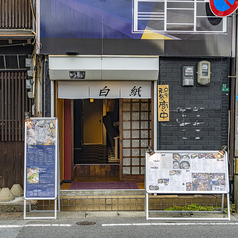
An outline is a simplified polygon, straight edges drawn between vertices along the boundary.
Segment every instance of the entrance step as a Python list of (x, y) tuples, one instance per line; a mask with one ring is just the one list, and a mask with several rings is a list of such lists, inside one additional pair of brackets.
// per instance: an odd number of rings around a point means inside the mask
[[(142, 190), (119, 190), (101, 191), (97, 190), (91, 191), (61, 191), (60, 195), (61, 211), (145, 211), (145, 191), (141, 189)], [(221, 207), (222, 199), (222, 195), (159, 195), (155, 196), (153, 195), (149, 195), (149, 210), (163, 210), (167, 208), (172, 207), (176, 205), (181, 207), (186, 205), (195, 204), (205, 206)], [(49, 210), (53, 209), (54, 201), (50, 200), (48, 201), (44, 201), (40, 200), (37, 204), (37, 210)], [(226, 197), (225, 199), (225, 205), (226, 203)]]
[(119, 164), (108, 164), (102, 165), (98, 164), (94, 165), (93, 164), (90, 164), (86, 165), (76, 165), (74, 169), (74, 173), (75, 177), (114, 177), (118, 177), (119, 175)]
[(107, 146), (103, 145), (84, 145), (81, 150), (75, 149), (74, 152), (74, 163), (77, 164), (103, 164), (108, 163), (108, 157)]

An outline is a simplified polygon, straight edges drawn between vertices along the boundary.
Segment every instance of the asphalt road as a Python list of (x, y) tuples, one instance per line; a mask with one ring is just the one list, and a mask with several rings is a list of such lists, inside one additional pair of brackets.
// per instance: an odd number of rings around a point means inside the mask
[(188, 220), (184, 221), (175, 219), (170, 221), (160, 220), (146, 220), (144, 212), (122, 212), (118, 214), (117, 212), (93, 212), (85, 214), (84, 212), (61, 212), (57, 217), (57, 219), (34, 219), (24, 220), (22, 213), (10, 214), (0, 214), (0, 238), (25, 238), (40, 237), (44, 238), (57, 237), (84, 237), (91, 238), (100, 237), (105, 238), (122, 237), (135, 238), (143, 237), (176, 238), (181, 237), (185, 238), (190, 237), (207, 237), (211, 238), (228, 237), (238, 237), (238, 214), (232, 215), (230, 221), (223, 220), (217, 221), (202, 221)]

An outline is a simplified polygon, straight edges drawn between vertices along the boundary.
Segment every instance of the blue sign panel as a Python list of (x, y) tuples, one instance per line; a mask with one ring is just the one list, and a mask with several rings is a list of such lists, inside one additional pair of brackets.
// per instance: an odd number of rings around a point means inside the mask
[(40, 13), (40, 48), (41, 54), (65, 54), (72, 52), (80, 54), (99, 55), (155, 55), (178, 56), (230, 56), (231, 40), (231, 18), (222, 18), (215, 16), (211, 10), (208, 2), (197, 0), (187, 0), (186, 2), (178, 0), (68, 0), (41, 0)]
[(57, 123), (56, 119), (46, 119), (39, 118), (26, 121), (26, 129), (25, 136), (26, 134), (25, 147), (25, 199), (44, 198), (57, 198), (56, 190), (57, 152), (56, 148), (57, 140), (56, 141), (57, 136), (56, 133)]

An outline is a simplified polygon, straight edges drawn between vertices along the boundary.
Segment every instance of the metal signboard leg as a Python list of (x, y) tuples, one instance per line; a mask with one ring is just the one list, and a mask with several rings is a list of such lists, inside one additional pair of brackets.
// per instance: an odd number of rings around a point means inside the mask
[(24, 219), (26, 219), (26, 200), (24, 198)]
[[(59, 146), (57, 148), (57, 169), (58, 167), (57, 171), (58, 175), (57, 177), (58, 179), (57, 183), (58, 187), (58, 194), (57, 192), (58, 196), (58, 212), (60, 212), (60, 168), (59, 163), (60, 165), (59, 160)], [(57, 138), (58, 144), (59, 145), (59, 137)]]
[(222, 199), (221, 210), (222, 214), (224, 211), (224, 194), (222, 194)]
[[(207, 218), (209, 217), (199, 218), (183, 218), (175, 217), (177, 218), (167, 217), (150, 217), (150, 213), (160, 213), (164, 214), (169, 212), (172, 213), (172, 212), (177, 213), (186, 213), (189, 211), (173, 211), (155, 210), (149, 210), (149, 195), (146, 191), (145, 198), (145, 206), (146, 216), (146, 220), (230, 220), (230, 202), (229, 193), (226, 194), (227, 196), (227, 217), (223, 218), (219, 217), (215, 218), (213, 217)], [(222, 193), (222, 198), (221, 211), (214, 211), (209, 212), (210, 214), (215, 213), (222, 213), (222, 214), (226, 213), (226, 211), (224, 209), (224, 198), (225, 194), (223, 194)], [(202, 212), (196, 211), (191, 211), (195, 214), (196, 213), (200, 213)], [(189, 212), (191, 212), (190, 210)]]
[(148, 207), (149, 202), (148, 198), (148, 194), (146, 191), (146, 197), (145, 201), (146, 205), (145, 203), (146, 211), (146, 220), (150, 219), (149, 218), (148, 209), (149, 211), (149, 205)]
[(227, 208), (228, 220), (230, 220), (230, 202), (229, 193), (227, 193)]

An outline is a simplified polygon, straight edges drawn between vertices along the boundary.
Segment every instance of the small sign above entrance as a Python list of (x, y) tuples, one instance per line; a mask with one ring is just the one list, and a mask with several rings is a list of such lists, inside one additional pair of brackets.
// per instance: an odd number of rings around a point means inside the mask
[(69, 71), (69, 75), (70, 79), (85, 79), (85, 71)]

